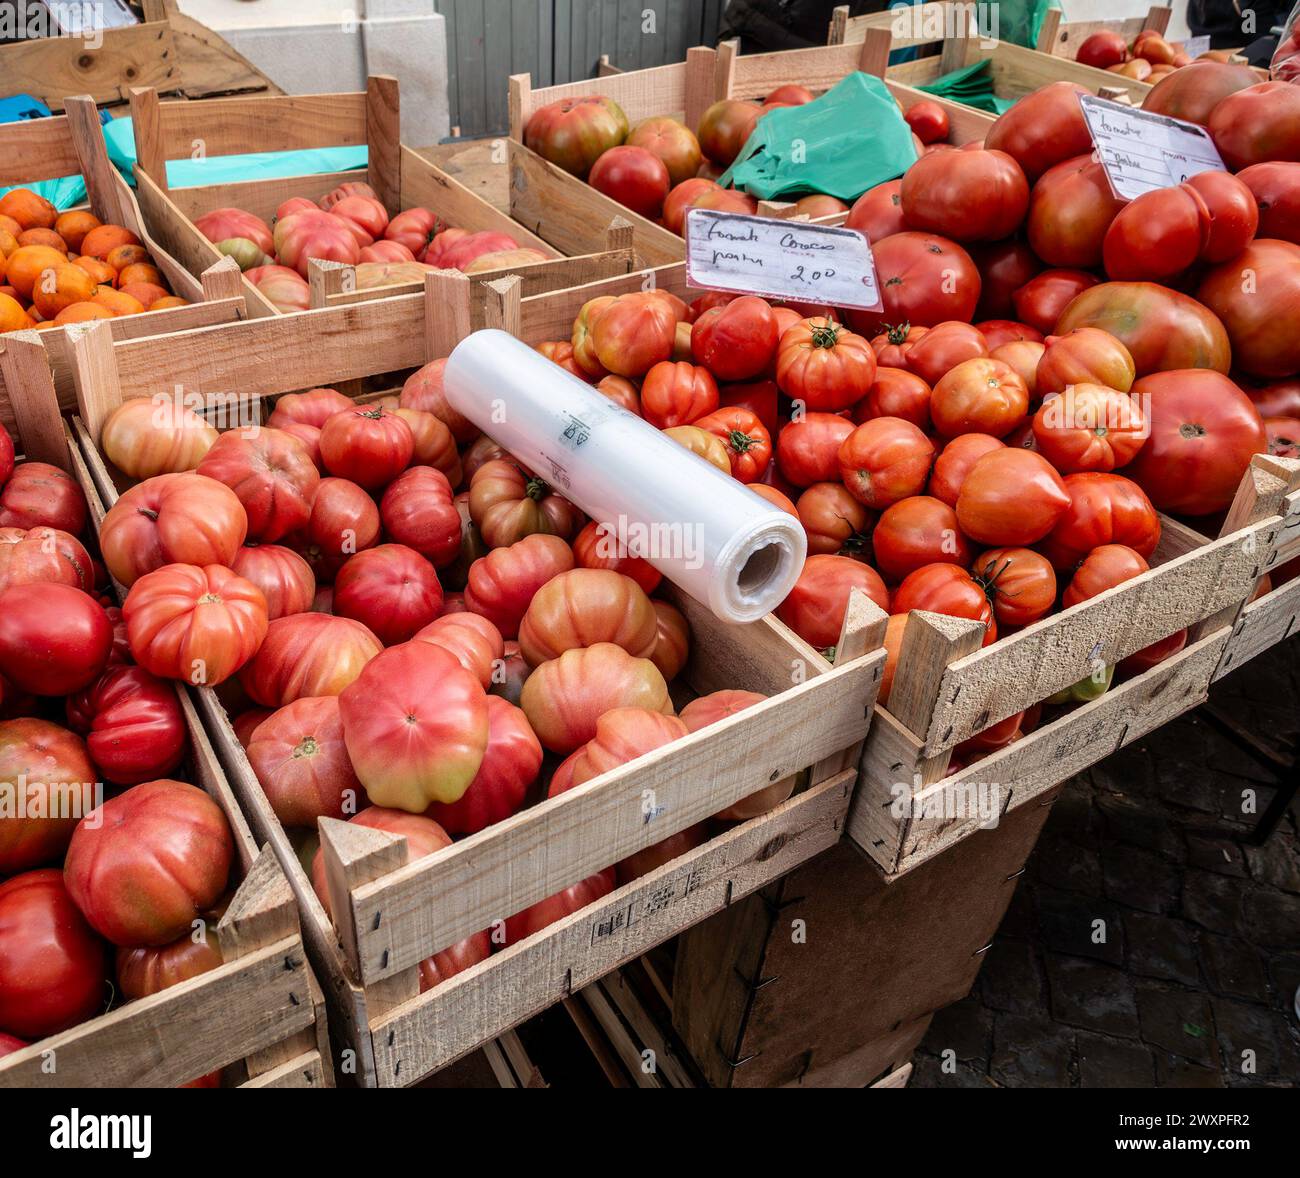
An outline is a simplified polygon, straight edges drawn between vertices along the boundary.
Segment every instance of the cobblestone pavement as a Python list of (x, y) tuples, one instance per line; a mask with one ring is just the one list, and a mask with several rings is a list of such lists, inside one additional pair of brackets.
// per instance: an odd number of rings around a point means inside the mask
[[(1300, 974), (1300, 804), (1294, 803), (1267, 844), (1257, 847), (1248, 839), (1258, 814), (1242, 816), (1243, 791), (1252, 791), (1261, 814), (1278, 779), (1267, 760), (1242, 751), (1200, 710), (1158, 730), (1069, 782), (1054, 810), (970, 997), (938, 1014), (914, 1061), (913, 1087), (1290, 1087), (1300, 1085), (1300, 1030), (1295, 1011)], [(1300, 736), (1300, 640), (1294, 639), (1218, 683), (1210, 701), (1218, 714), (1262, 736), (1274, 751), (1284, 753)]]

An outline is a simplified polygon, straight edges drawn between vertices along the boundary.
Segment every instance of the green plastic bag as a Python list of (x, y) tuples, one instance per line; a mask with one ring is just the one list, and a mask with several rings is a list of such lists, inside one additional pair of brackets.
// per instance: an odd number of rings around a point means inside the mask
[(990, 60), (984, 60), (943, 76), (928, 84), (920, 86), (920, 90), (976, 108), (999, 116), (1014, 105), (1014, 100), (1002, 99), (994, 94)]
[(774, 109), (760, 120), (734, 163), (718, 181), (724, 186), (731, 185), (763, 200), (794, 198), (809, 193), (825, 193), (850, 203), (872, 186), (899, 177), (917, 158), (912, 136), (896, 102), (879, 78), (855, 71), (818, 99), (803, 105)]

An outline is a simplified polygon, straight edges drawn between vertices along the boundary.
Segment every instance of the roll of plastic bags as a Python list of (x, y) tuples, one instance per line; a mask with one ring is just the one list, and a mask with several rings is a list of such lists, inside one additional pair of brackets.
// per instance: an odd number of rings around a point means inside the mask
[(806, 556), (806, 537), (800, 522), (504, 331), (488, 329), (473, 333), (454, 349), (444, 371), (444, 389), (450, 404), (524, 464), (603, 526), (604, 540), (619, 547), (610, 551), (642, 557), (725, 622), (754, 622), (774, 609), (795, 585)]

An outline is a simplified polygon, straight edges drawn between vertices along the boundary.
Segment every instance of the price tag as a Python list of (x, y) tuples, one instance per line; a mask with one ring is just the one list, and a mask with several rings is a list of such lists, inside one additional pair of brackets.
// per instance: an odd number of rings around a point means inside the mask
[(1080, 103), (1100, 161), (1116, 196), (1123, 199), (1132, 199), (1147, 192), (1178, 184), (1201, 172), (1226, 169), (1208, 133), (1198, 125), (1087, 95), (1080, 95)]
[(695, 208), (688, 211), (686, 219), (686, 272), (689, 285), (700, 288), (740, 292), (773, 298), (871, 310), (882, 308), (874, 264), (867, 238), (860, 232), (843, 228)]

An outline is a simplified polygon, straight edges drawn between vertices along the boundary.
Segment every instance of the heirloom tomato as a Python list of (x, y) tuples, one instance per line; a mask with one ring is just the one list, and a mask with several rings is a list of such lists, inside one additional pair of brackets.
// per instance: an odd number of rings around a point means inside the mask
[(622, 144), (606, 149), (591, 167), (587, 182), (595, 189), (641, 216), (653, 220), (659, 217), (672, 183), (669, 171), (663, 160), (646, 148), (633, 145)]
[(922, 100), (912, 104), (904, 113), (905, 120), (913, 132), (925, 145), (946, 141), (949, 133), (949, 117), (947, 111), (937, 102), (929, 100)]
[(575, 506), (552, 490), (549, 484), (510, 460), (493, 460), (477, 469), (471, 482), (469, 504), (470, 513), (484, 540), (492, 548), (509, 546), (533, 534), (554, 535), (566, 540), (576, 533), (581, 523), (581, 514)]
[(405, 642), (440, 614), (443, 603), (443, 592), (434, 567), (415, 550), (402, 544), (383, 544), (359, 553), (345, 563), (335, 579), (333, 609), (336, 615), (362, 622), (386, 647)]
[(690, 627), (684, 615), (673, 605), (660, 599), (652, 599), (651, 603), (656, 615), (657, 636), (654, 651), (649, 657), (666, 681), (672, 682), (685, 666), (690, 652)]
[(1264, 239), (1251, 242), (1238, 256), (1208, 271), (1197, 288), (1196, 298), (1218, 316), (1230, 340), (1233, 365), (1256, 377), (1275, 378), (1294, 376), (1300, 369), (1300, 278), (1300, 245), (1285, 241)]
[(833, 413), (810, 412), (792, 421), (781, 429), (777, 444), (777, 462), (783, 476), (798, 488), (818, 483), (839, 478), (839, 451), (843, 442), (854, 430), (854, 422)]
[(1150, 569), (1147, 561), (1133, 549), (1123, 544), (1103, 544), (1093, 549), (1083, 559), (1062, 596), (1062, 607), (1067, 608), (1090, 599), (1106, 590), (1140, 575)]
[(1039, 396), (1062, 391), (1072, 384), (1100, 385), (1126, 393), (1132, 386), (1135, 376), (1134, 362), (1126, 347), (1108, 332), (1092, 327), (1082, 327), (1057, 336), (1049, 336), (1036, 370), (1035, 384)]
[(541, 106), (529, 117), (524, 134), (525, 145), (548, 161), (581, 178), (585, 178), (593, 165), (604, 151), (624, 141), (629, 131), (627, 116), (616, 102), (603, 96), (592, 95), (567, 98)]
[(1024, 219), (1029, 201), (1029, 186), (1019, 163), (1004, 151), (978, 149), (926, 153), (904, 173), (901, 189), (903, 215), (910, 229), (934, 232), (958, 242), (997, 242), (1012, 236)]
[(706, 367), (684, 362), (663, 361), (651, 368), (643, 380), (640, 391), (641, 416), (658, 429), (690, 424), (719, 408), (718, 386)]
[(481, 431), (469, 420), (452, 407), (446, 397), (443, 381), (446, 358), (433, 361), (419, 369), (408, 378), (403, 385), (399, 400), (399, 407), (422, 410), (431, 413), (447, 426), (458, 444), (467, 445), (475, 441)]
[(972, 465), (959, 491), (955, 508), (961, 530), (975, 542), (997, 546), (1025, 546), (1045, 537), (1070, 505), (1070, 498), (1062, 478), (1042, 456), (1032, 451), (1015, 447), (1003, 447), (985, 454)]
[(240, 682), (253, 701), (267, 708), (279, 708), (306, 696), (337, 695), (357, 678), (363, 666), (383, 648), (378, 638), (361, 623), (329, 614), (306, 612), (277, 619), (269, 624), (264, 641), (256, 655), (240, 675)]
[(996, 641), (997, 629), (992, 606), (983, 585), (961, 566), (949, 563), (935, 563), (916, 569), (905, 578), (895, 591), (891, 611), (896, 614), (905, 614), (917, 609), (979, 622), (986, 628), (983, 646)]
[(257, 587), (266, 599), (268, 620), (312, 610), (317, 583), (311, 568), (303, 557), (289, 548), (272, 544), (242, 546), (230, 566), (231, 570)]
[(615, 526), (590, 521), (573, 541), (573, 553), (578, 566), (587, 569), (608, 569), (630, 578), (647, 594), (652, 593), (662, 580), (660, 572), (644, 558), (632, 553), (629, 544), (621, 542)]
[(761, 297), (746, 295), (708, 309), (694, 321), (691, 340), (692, 350), (697, 362), (703, 365), (717, 378), (724, 381), (746, 381), (770, 371), (779, 341), (777, 319), (771, 306)]
[(1098, 284), (1098, 278), (1084, 271), (1064, 269), (1043, 270), (1012, 293), (1013, 306), (1017, 318), (1045, 334), (1053, 332), (1065, 309), (1076, 296), (1090, 287)]
[(201, 939), (195, 940), (193, 931), (188, 931), (169, 944), (157, 947), (147, 946), (117, 949), (115, 967), (118, 988), (126, 999), (133, 1000), (145, 997), (217, 968), (223, 961), (214, 921), (204, 919)]
[(932, 390), (922, 378), (904, 369), (879, 367), (867, 397), (856, 406), (853, 420), (858, 423), (877, 417), (897, 417), (910, 422), (924, 432), (931, 429), (930, 405)]
[(708, 159), (725, 168), (731, 164), (744, 146), (762, 110), (757, 102), (729, 99), (722, 99), (709, 106), (702, 115), (697, 130), (697, 136), (702, 152)]
[(385, 532), (400, 544), (410, 547), (437, 567), (451, 563), (461, 551), (461, 519), (455, 505), (452, 488), (447, 478), (439, 471), (430, 467), (413, 467), (397, 477), (385, 490), (380, 505), (380, 515)]
[(1259, 219), (1257, 234), (1260, 238), (1278, 239), (1300, 244), (1300, 162), (1288, 161), (1275, 161), (1252, 165), (1239, 173), (1236, 179), (1244, 183), (1256, 199)]
[(935, 450), (933, 443), (913, 424), (898, 418), (884, 417), (869, 420), (857, 426), (842, 442), (838, 454), (841, 478), (852, 495), (869, 508), (880, 509), (921, 491), (928, 477)]
[(1036, 255), (1050, 266), (1089, 269), (1101, 265), (1103, 255), (1103, 243), (1109, 228), (1124, 204), (1112, 191), (1103, 166), (1088, 153), (1076, 156), (1052, 167), (1035, 183), (1030, 199), (1026, 230), (1029, 243)]
[(248, 759), (277, 818), (286, 826), (314, 827), (319, 816), (344, 820), (366, 805), (365, 795), (346, 751), (337, 697), (303, 697), (271, 713), (253, 731), (246, 748)]
[(987, 357), (989, 349), (982, 333), (970, 323), (955, 321), (945, 321), (934, 326), (911, 345), (907, 352), (903, 367), (922, 378), (933, 388), (943, 376), (965, 360)]
[(53, 583), (66, 585), (89, 592), (94, 590), (94, 572), (89, 554), (75, 537), (61, 530), (47, 527), (31, 528), (0, 528), (0, 592), (19, 584)]
[(241, 430), (232, 430), (218, 437), (199, 463), (196, 472), (227, 486), (236, 494), (248, 518), (248, 537), (254, 541), (273, 542), (306, 525), (321, 477), (307, 450), (297, 438), (274, 428), (262, 428), (246, 436)]
[(871, 534), (871, 542), (876, 566), (890, 582), (900, 581), (917, 568), (927, 564), (947, 562), (964, 565), (969, 563), (971, 555), (969, 544), (959, 528), (956, 514), (951, 506), (932, 496), (915, 495), (891, 505), (882, 512)]
[(615, 868), (609, 867), (511, 916), (506, 920), (504, 934), (506, 945), (512, 945), (601, 899), (613, 891), (616, 883)]
[(1054, 165), (1092, 150), (1092, 140), (1079, 103), (1079, 95), (1089, 91), (1074, 82), (1059, 81), (1040, 88), (1017, 102), (997, 119), (984, 139), (984, 148), (1007, 153), (1019, 164), (1031, 184)]
[(559, 537), (537, 533), (508, 546), (493, 549), (470, 565), (464, 600), (468, 609), (489, 619), (497, 626), (504, 638), (516, 639), (520, 623), (533, 597), (540, 588), (554, 577), (575, 567), (574, 554), (569, 545)]
[[(974, 318), (981, 320), (1017, 318), (1012, 295), (1042, 271), (1042, 264), (1026, 243), (1013, 238), (1005, 241), (972, 245), (970, 252), (981, 276), (981, 292)], [(997, 346), (990, 339), (990, 347)]]
[(883, 610), (888, 610), (890, 596), (879, 573), (862, 562), (838, 555), (814, 555), (808, 557), (795, 585), (776, 611), (778, 618), (805, 641), (820, 649), (832, 648), (838, 643), (852, 589), (859, 589)]
[(330, 580), (350, 557), (373, 546), (379, 538), (381, 521), (380, 512), (373, 499), (356, 484), (346, 479), (326, 477), (321, 480), (312, 504), (310, 516), (304, 529), (288, 539), (309, 564), (318, 580)]
[(59, 696), (83, 689), (96, 679), (107, 663), (113, 644), (113, 627), (103, 607), (84, 591), (65, 584), (38, 583), (13, 586), (0, 594), (0, 674), (19, 690), (40, 696)]
[(632, 579), (610, 570), (575, 568), (550, 579), (534, 596), (520, 624), (518, 638), (523, 657), (533, 666), (562, 655), (566, 650), (611, 642), (638, 658), (649, 658), (655, 649), (657, 630), (655, 613), (648, 597)]
[(1246, 65), (1202, 60), (1197, 60), (1160, 79), (1145, 96), (1141, 107), (1145, 110), (1206, 126), (1213, 110), (1229, 95), (1255, 85), (1259, 80), (1258, 75)]
[(657, 116), (641, 120), (630, 132), (625, 141), (627, 145), (643, 148), (653, 154), (665, 164), (672, 185), (679, 185), (696, 175), (702, 159), (699, 143), (693, 132), (677, 119), (665, 116)]
[(854, 202), (844, 223), (845, 227), (864, 233), (872, 245), (884, 238), (904, 231), (907, 227), (902, 210), (901, 191), (902, 179), (895, 179), (878, 184), (865, 192)]
[(992, 604), (997, 623), (1002, 626), (1024, 626), (1036, 621), (1048, 614), (1056, 603), (1057, 581), (1051, 562), (1034, 550), (1020, 547), (1002, 547), (988, 550), (980, 554), (970, 567), (971, 573), (982, 585)]
[(1040, 547), (1057, 570), (1070, 570), (1093, 549), (1104, 544), (1121, 543), (1132, 548), (1145, 558), (1154, 551), (1160, 536), (1160, 523), (1155, 509), (1142, 488), (1135, 482), (1121, 475), (1098, 472), (1067, 474), (1064, 484), (1070, 499), (1069, 505)]
[(1026, 384), (1016, 371), (1002, 361), (983, 357), (963, 361), (952, 368), (935, 384), (930, 401), (930, 414), (935, 430), (947, 439), (968, 433), (982, 433), (998, 437), (1004, 436), (1024, 420), (1029, 409), (1029, 394)]
[(29, 460), (18, 466), (0, 490), (0, 526), (27, 529), (43, 526), (53, 527), (73, 535), (79, 534), (85, 525), (87, 512), (84, 494), (72, 476), (58, 467)]
[(69, 725), (86, 738), (86, 749), (105, 779), (119, 785), (133, 785), (163, 777), (175, 770), (188, 748), (188, 731), (175, 686), (139, 666), (110, 665), (92, 685), (67, 699), (66, 708)]
[(812, 484), (798, 498), (796, 510), (805, 531), (810, 555), (842, 555), (864, 560), (868, 558), (871, 543), (870, 532), (874, 514), (856, 500), (839, 481), (823, 481)]
[(65, 849), (78, 820), (77, 815), (86, 809), (86, 796), (98, 779), (82, 738), (62, 727), (39, 718), (25, 717), (0, 721), (0, 781), (10, 783), (19, 801), (19, 781), (26, 779), (26, 792), (20, 795), (23, 805), (0, 819), (0, 875), (10, 875), (59, 859)]
[(595, 376), (605, 374), (590, 366), (593, 358), (604, 371), (627, 377), (640, 378), (658, 363), (673, 357), (677, 320), (669, 303), (652, 292), (639, 291), (614, 297), (606, 304), (591, 309), (582, 333), (575, 322), (574, 352), (581, 365)]
[(832, 412), (850, 407), (864, 397), (874, 382), (877, 368), (875, 354), (869, 342), (828, 317), (801, 320), (781, 335), (776, 360), (776, 381), (782, 392), (797, 403), (802, 403), (808, 410)]
[(772, 457), (772, 445), (769, 433), (753, 412), (744, 408), (737, 407), (717, 410), (698, 419), (694, 425), (721, 440), (726, 448), (732, 476), (742, 483), (757, 481), (767, 469)]
[[(979, 301), (981, 286), (980, 275), (970, 255), (958, 243), (934, 234), (908, 231), (894, 234), (874, 244), (873, 251), (883, 308), (879, 311), (848, 311), (849, 324), (857, 330), (871, 335), (892, 323), (930, 326), (949, 320), (969, 322)], [(889, 362), (878, 356), (879, 363)]]
[(504, 641), (495, 624), (484, 617), (466, 610), (462, 610), (452, 613), (445, 613), (428, 624), (417, 633), (414, 640), (428, 642), (447, 651), (488, 690), (493, 683), (504, 655)]
[(177, 473), (195, 469), (219, 436), (216, 429), (191, 409), (166, 396), (154, 398), (133, 398), (124, 402), (109, 415), (101, 430), (100, 443), (105, 456), (122, 472), (134, 479), (142, 479), (165, 473)]
[(329, 418), (321, 429), (320, 446), (322, 461), (331, 475), (347, 479), (371, 491), (387, 485), (408, 466), (414, 453), (414, 435), (405, 420), (381, 406), (356, 406)]
[(1300, 90), (1293, 82), (1265, 81), (1231, 93), (1215, 106), (1208, 119), (1207, 129), (1228, 169), (1238, 171), (1260, 163), (1278, 161), (1300, 162)]

